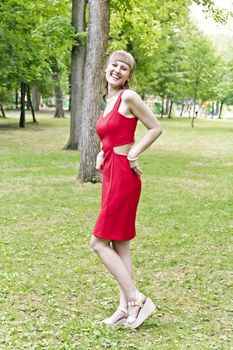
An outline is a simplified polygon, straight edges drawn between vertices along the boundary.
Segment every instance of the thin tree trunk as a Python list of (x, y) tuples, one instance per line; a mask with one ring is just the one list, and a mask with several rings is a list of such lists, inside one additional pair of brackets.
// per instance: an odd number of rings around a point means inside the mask
[(180, 114), (180, 117), (184, 116), (183, 115), (184, 110), (185, 106), (185, 104), (183, 102)]
[(224, 103), (222, 100), (220, 103), (220, 108), (219, 112), (218, 119), (221, 119), (222, 115), (222, 112)]
[(170, 107), (171, 101), (170, 97), (167, 97), (166, 100), (165, 105), (165, 109), (164, 114), (167, 115), (169, 114)]
[(37, 87), (38, 86), (33, 86), (32, 89), (32, 103), (34, 111), (39, 111), (40, 107), (40, 97), (41, 99), (40, 93)]
[(216, 101), (216, 103), (214, 115), (217, 116), (219, 115), (220, 109), (220, 102), (218, 101)]
[(55, 111), (54, 118), (61, 118), (65, 117), (65, 115), (63, 107), (63, 96), (62, 91), (60, 85), (60, 78), (58, 70), (57, 72), (53, 72), (54, 87), (55, 105)]
[(172, 118), (171, 114), (172, 116), (172, 109), (174, 101), (173, 101), (171, 98), (170, 103), (169, 109), (168, 118)]
[(191, 118), (191, 111), (192, 105), (190, 105), (192, 104), (188, 105), (187, 111), (188, 113), (188, 117)]
[(164, 96), (162, 96), (161, 107), (161, 118), (163, 118), (164, 114)]
[(27, 86), (27, 96), (30, 109), (31, 109), (33, 121), (35, 123), (37, 123), (35, 116), (34, 108), (32, 103), (30, 89), (29, 83)]
[(191, 122), (191, 126), (194, 127), (194, 119), (196, 119), (197, 115), (195, 112), (195, 106), (197, 102), (196, 103), (197, 99), (198, 91), (199, 82), (198, 80), (196, 81), (195, 82), (194, 98), (193, 113)]
[(21, 99), (20, 112), (21, 110), (20, 115), (19, 127), (21, 128), (24, 128), (25, 126), (25, 98), (27, 87), (27, 86), (23, 81), (21, 84), (21, 90), (20, 88), (21, 94)]
[(3, 106), (3, 105), (4, 104), (0, 103), (0, 110), (1, 112), (0, 117), (4, 118), (5, 120), (6, 118), (5, 112)]
[(26, 100), (26, 108), (29, 112), (30, 108), (30, 99), (28, 87), (28, 85), (27, 83), (27, 87), (26, 90), (27, 88), (26, 95), (27, 99)]
[(71, 112), (71, 74), (69, 74), (69, 93), (68, 108), (69, 112)]
[[(64, 148), (67, 149), (71, 149), (75, 150), (79, 148), (79, 146), (81, 135), (82, 112), (83, 97), (84, 75), (84, 70), (86, 55), (86, 38), (80, 35), (78, 39), (77, 45), (73, 46), (71, 54), (71, 83), (70, 106), (71, 113), (70, 130), (70, 135), (67, 144)], [(83, 33), (86, 31), (86, 27), (85, 16), (87, 0), (72, 0), (72, 23), (77, 33)]]
[(213, 119), (215, 111), (215, 106), (213, 101), (212, 103), (212, 108), (211, 115), (211, 119)]
[(15, 107), (17, 111), (19, 108), (19, 94), (17, 89), (15, 92)]
[(104, 76), (103, 72), (106, 59), (106, 53), (108, 42), (110, 11), (110, 0), (89, 0), (90, 10), (90, 20), (88, 42), (87, 53), (84, 76), (84, 91), (83, 98), (84, 102), (82, 108), (82, 126), (80, 148), (81, 153), (80, 158), (79, 180), (82, 182), (93, 182), (100, 181), (100, 177), (99, 173), (95, 168), (96, 156), (99, 151), (100, 144), (95, 131), (95, 127), (96, 121), (100, 112), (100, 104), (104, 87)]

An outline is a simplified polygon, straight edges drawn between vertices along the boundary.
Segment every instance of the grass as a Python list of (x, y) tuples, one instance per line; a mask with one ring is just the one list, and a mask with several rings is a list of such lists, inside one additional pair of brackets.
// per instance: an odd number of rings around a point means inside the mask
[[(97, 257), (89, 249), (89, 239), (99, 210), (101, 184), (77, 184), (75, 180), (77, 173), (79, 156), (77, 152), (61, 150), (69, 137), (69, 119), (56, 120), (47, 115), (38, 116), (39, 125), (28, 124), (24, 130), (17, 129), (17, 118), (12, 114), (7, 120), (0, 120), (0, 154), (1, 158), (0, 187), (0, 244), (1, 248), (0, 263), (0, 350), (42, 349), (51, 350), (75, 349), (80, 350), (99, 349), (194, 350), (233, 349), (232, 328), (232, 265), (233, 201), (232, 197), (233, 179), (233, 122), (225, 120), (196, 120), (195, 127), (191, 129), (189, 119), (162, 120), (163, 134), (159, 140), (139, 158), (143, 173), (143, 189), (137, 217), (137, 238), (131, 242), (135, 278), (140, 289), (152, 297), (158, 307), (157, 312), (136, 331), (109, 329), (99, 325), (99, 321), (111, 313), (117, 305), (117, 286)], [(140, 125), (137, 136), (143, 135), (145, 129)]]

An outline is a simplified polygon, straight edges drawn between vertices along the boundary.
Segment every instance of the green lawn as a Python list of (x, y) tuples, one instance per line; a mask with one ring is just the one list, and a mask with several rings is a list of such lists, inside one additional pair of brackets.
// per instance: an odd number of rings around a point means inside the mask
[[(137, 217), (137, 238), (132, 241), (132, 253), (136, 280), (140, 289), (151, 297), (157, 305), (157, 312), (136, 331), (107, 329), (98, 322), (112, 313), (117, 304), (117, 286), (97, 257), (89, 248), (89, 239), (99, 210), (101, 184), (77, 184), (75, 180), (77, 173), (79, 156), (77, 152), (62, 150), (69, 136), (69, 119), (57, 120), (48, 115), (40, 114), (38, 125), (28, 124), (24, 130), (17, 128), (18, 119), (14, 115), (4, 121), (0, 118), (0, 244), (1, 248), (0, 261), (0, 350), (40, 349), (53, 350), (73, 349), (82, 350), (110, 349), (187, 350), (233, 349), (232, 326), (233, 307), (231, 301), (233, 293), (232, 285), (233, 181), (233, 120), (195, 120), (195, 128), (190, 128), (190, 119), (162, 119), (163, 134), (159, 140), (139, 158), (143, 173), (143, 189)], [(140, 125), (137, 138), (146, 130)]]

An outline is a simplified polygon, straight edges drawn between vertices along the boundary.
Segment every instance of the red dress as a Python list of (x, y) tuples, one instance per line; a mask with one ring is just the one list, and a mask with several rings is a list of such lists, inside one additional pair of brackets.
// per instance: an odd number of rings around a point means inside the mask
[(104, 153), (103, 165), (101, 166), (101, 170), (103, 178), (102, 185), (102, 203), (100, 213), (94, 228), (93, 234), (99, 238), (109, 240), (130, 240), (135, 237), (136, 233), (135, 227), (136, 213), (141, 191), (141, 179), (131, 168), (126, 155), (121, 155), (114, 152), (113, 147), (129, 144), (134, 142), (134, 135), (137, 123), (137, 118), (127, 118), (118, 112), (119, 107), (123, 90), (120, 94), (112, 110), (105, 116), (101, 115), (96, 124), (96, 131), (102, 142), (102, 149)]

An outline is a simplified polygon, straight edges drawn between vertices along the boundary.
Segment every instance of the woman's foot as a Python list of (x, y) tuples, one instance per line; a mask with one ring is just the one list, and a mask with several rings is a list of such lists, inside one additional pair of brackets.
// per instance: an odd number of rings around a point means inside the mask
[(123, 308), (118, 308), (113, 314), (112, 316), (103, 320), (102, 323), (103, 323), (108, 326), (113, 326), (111, 327), (119, 326), (123, 325), (126, 322), (128, 314), (127, 309)]
[(129, 327), (133, 329), (134, 329), (140, 326), (155, 310), (155, 306), (151, 300), (150, 298), (146, 298), (142, 293), (137, 293), (137, 299), (128, 303), (128, 312), (129, 316), (124, 324), (125, 327)]

